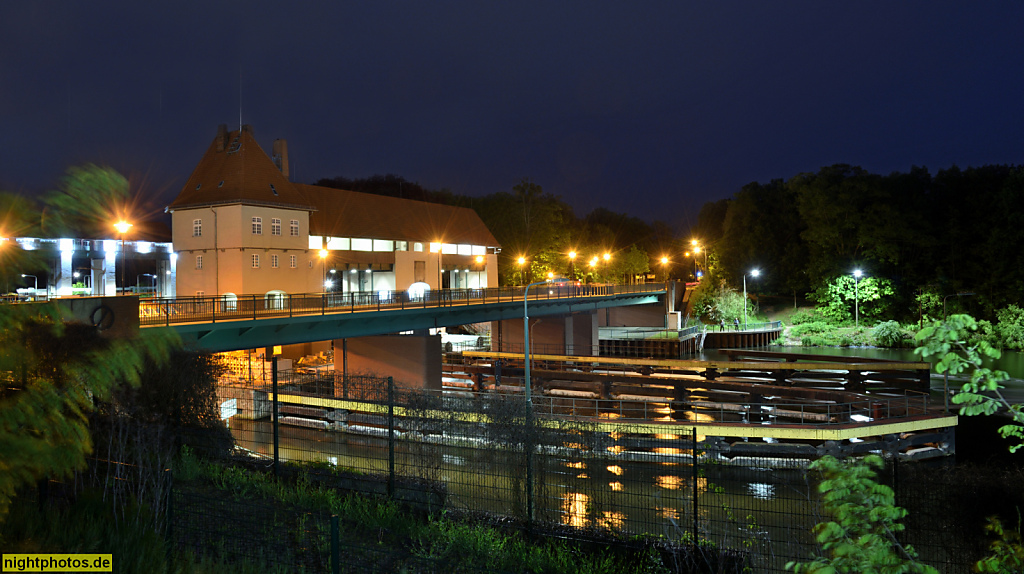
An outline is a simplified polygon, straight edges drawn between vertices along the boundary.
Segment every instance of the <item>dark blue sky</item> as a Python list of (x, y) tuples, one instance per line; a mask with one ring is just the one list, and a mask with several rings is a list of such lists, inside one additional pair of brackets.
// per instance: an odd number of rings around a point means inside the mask
[(222, 123), (238, 125), (240, 94), (242, 114), (267, 152), (273, 138), (287, 138), (296, 181), (391, 172), (427, 186), (475, 196), (506, 190), (527, 176), (570, 203), (581, 216), (598, 206), (686, 228), (706, 201), (728, 197), (749, 181), (768, 181), (843, 161), (883, 174), (924, 164), (933, 172), (946, 167), (1021, 162), (1024, 152), (1024, 2), (594, 2), (263, 2), (207, 0), (200, 2), (33, 2), (0, 2), (0, 189), (32, 193), (51, 187), (69, 165), (84, 162), (106, 163), (123, 171), (154, 206), (162, 207), (175, 196)]

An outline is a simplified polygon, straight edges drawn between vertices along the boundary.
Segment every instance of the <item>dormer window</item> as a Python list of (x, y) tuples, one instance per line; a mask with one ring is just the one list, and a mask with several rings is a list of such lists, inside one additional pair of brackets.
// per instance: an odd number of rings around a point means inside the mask
[(224, 183), (224, 180), (221, 180), (218, 185), (218, 188), (223, 187)]
[(200, 183), (196, 185), (195, 189), (198, 190), (201, 188), (201, 183)]
[(272, 191), (275, 196), (278, 196), (278, 193), (274, 185), (272, 184), (270, 184), (271, 191)]

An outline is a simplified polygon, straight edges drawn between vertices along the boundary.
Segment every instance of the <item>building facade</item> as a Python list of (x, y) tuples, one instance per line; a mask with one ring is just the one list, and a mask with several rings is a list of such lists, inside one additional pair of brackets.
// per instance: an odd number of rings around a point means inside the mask
[(432, 288), (481, 288), (497, 285), (496, 255), (501, 248), (474, 210), (417, 201), (294, 183), (289, 180), (287, 145), (282, 139), (274, 142), (272, 159), (259, 147), (249, 126), (230, 132), (222, 124), (214, 140), (176, 199), (166, 209), (171, 213), (178, 296), (233, 296), (258, 294), (273, 297), (287, 294), (329, 292), (376, 292), (408, 289), (416, 282)]

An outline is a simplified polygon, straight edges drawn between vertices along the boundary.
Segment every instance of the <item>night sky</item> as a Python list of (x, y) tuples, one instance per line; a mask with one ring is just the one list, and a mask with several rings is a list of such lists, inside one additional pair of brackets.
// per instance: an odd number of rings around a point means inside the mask
[(207, 0), (200, 2), (31, 1), (0, 2), (0, 189), (32, 194), (51, 188), (68, 166), (85, 162), (109, 164), (129, 176), (134, 190), (157, 212), (175, 196), (223, 123), (237, 129), (240, 111), (266, 152), (275, 138), (287, 138), (294, 180), (309, 183), (325, 177), (395, 173), (425, 186), (473, 196), (506, 191), (526, 176), (572, 205), (579, 216), (599, 206), (686, 229), (705, 202), (730, 196), (748, 182), (784, 178), (835, 163), (851, 163), (883, 175), (922, 164), (934, 172), (949, 167), (1022, 162), (1024, 151), (1024, 2), (566, 2), (264, 2)]

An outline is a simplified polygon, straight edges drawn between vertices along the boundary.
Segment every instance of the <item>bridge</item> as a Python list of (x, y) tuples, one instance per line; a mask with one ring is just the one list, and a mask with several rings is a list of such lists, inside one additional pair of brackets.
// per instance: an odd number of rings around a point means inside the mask
[[(212, 352), (220, 352), (334, 339), (360, 337), (519, 318), (524, 316), (524, 287), (478, 289), (452, 289), (428, 291), (419, 296), (411, 296), (405, 291), (303, 294), (272, 296), (251, 295), (229, 298), (225, 296), (145, 299), (139, 302), (139, 322), (142, 327), (165, 326), (173, 328), (187, 344)], [(545, 285), (530, 291), (528, 305), (530, 317), (563, 315), (623, 306), (660, 304), (667, 290), (663, 283), (631, 285)]]

